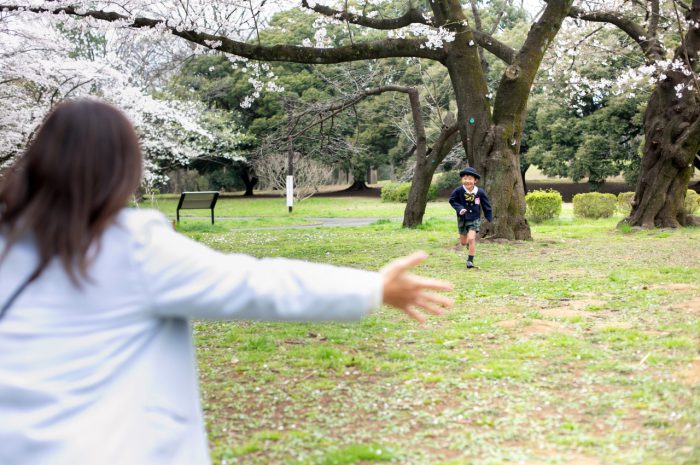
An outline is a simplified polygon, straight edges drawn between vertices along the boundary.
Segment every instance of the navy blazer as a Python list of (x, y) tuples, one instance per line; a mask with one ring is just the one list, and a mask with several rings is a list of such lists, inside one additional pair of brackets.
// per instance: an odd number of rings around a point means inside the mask
[(492, 208), (486, 192), (481, 188), (475, 186), (476, 190), (476, 194), (469, 194), (463, 186), (458, 186), (451, 194), (449, 200), (450, 205), (454, 208), (458, 216), (462, 208), (467, 210), (464, 216), (467, 220), (473, 220), (480, 219), (481, 215), (481, 209), (483, 208), (485, 219), (492, 222)]

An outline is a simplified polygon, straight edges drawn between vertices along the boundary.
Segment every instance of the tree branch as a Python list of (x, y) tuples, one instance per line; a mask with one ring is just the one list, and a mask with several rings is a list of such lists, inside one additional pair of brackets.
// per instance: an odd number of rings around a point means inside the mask
[(656, 37), (657, 35), (659, 19), (659, 11), (660, 13), (659, 4), (659, 0), (651, 0), (651, 16), (649, 20), (648, 33), (648, 37)]
[(302, 112), (296, 115), (297, 122), (304, 116), (310, 113), (317, 113), (319, 116), (318, 120), (308, 125), (294, 134), (293, 137), (297, 137), (307, 131), (311, 128), (333, 117), (348, 108), (354, 106), (362, 100), (368, 97), (373, 96), (392, 91), (410, 94), (412, 91), (417, 93), (416, 88), (394, 85), (382, 86), (362, 92), (346, 100), (333, 104), (321, 109), (315, 108)]
[[(655, 59), (663, 57), (663, 52), (655, 34), (651, 36), (651, 24), (649, 32), (645, 31), (642, 27), (630, 19), (616, 13), (608, 11), (595, 11), (587, 12), (577, 7), (571, 7), (569, 14), (570, 17), (577, 18), (587, 21), (609, 23), (615, 25), (635, 41), (641, 48), (644, 54), (650, 58)], [(658, 24), (658, 10), (655, 15), (652, 11), (652, 24), (654, 21), (654, 15)]]
[(397, 18), (387, 19), (370, 18), (365, 16), (334, 9), (317, 3), (310, 7), (307, 0), (302, 0), (302, 6), (322, 15), (353, 24), (374, 29), (383, 30), (388, 30), (399, 29), (416, 23), (421, 24), (429, 24), (429, 21), (424, 17), (422, 12), (412, 7), (403, 15)]
[(516, 50), (504, 43), (494, 38), (490, 35), (481, 31), (476, 31), (472, 31), (474, 38), (478, 45), (506, 63), (511, 65), (514, 61), (516, 56)]
[(53, 10), (45, 8), (30, 8), (0, 4), (0, 10), (15, 11), (27, 11), (35, 13), (44, 13), (63, 14), (79, 17), (87, 17), (110, 22), (123, 22), (126, 27), (137, 28), (161, 28), (190, 42), (212, 49), (251, 59), (265, 61), (279, 61), (314, 64), (329, 64), (394, 57), (417, 57), (440, 61), (445, 58), (445, 51), (422, 48), (424, 41), (420, 39), (387, 39), (369, 42), (356, 43), (348, 46), (331, 48), (316, 48), (285, 45), (261, 46), (233, 40), (223, 36), (219, 36), (193, 30), (179, 30), (175, 27), (168, 26), (165, 21), (141, 17), (131, 18), (114, 12), (96, 11), (79, 12), (73, 7), (64, 7)]

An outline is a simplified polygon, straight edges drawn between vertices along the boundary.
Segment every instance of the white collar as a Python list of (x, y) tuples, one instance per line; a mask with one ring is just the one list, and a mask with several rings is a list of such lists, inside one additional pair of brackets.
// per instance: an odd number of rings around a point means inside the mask
[(476, 194), (478, 190), (478, 186), (475, 185), (473, 191), (468, 191), (466, 187), (467, 186), (462, 185), (464, 191), (470, 194)]

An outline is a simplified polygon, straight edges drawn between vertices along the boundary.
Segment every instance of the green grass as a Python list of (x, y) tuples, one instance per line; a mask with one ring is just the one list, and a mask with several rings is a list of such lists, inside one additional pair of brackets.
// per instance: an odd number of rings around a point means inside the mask
[[(331, 217), (346, 218), (368, 217), (387, 218), (402, 218), (405, 205), (400, 203), (382, 203), (377, 198), (357, 197), (312, 197), (301, 202), (295, 202), (292, 213), (288, 212), (285, 198), (265, 198), (227, 197), (218, 199), (215, 209), (215, 217), (261, 217), (267, 220), (283, 218)], [(175, 217), (179, 196), (173, 195), (160, 195), (152, 199), (146, 199), (139, 205), (143, 208), (155, 208), (160, 210), (170, 217)], [(426, 216), (450, 216), (455, 213), (445, 200), (427, 203)], [(205, 217), (211, 214), (209, 210), (180, 210), (181, 216), (200, 216)]]
[[(464, 271), (465, 252), (455, 250), (455, 226), (445, 202), (430, 205), (424, 227), (408, 231), (399, 226), (403, 205), (382, 204), (376, 199), (318, 198), (302, 203), (291, 217), (294, 221), (319, 216), (352, 216), (381, 218), (371, 226), (353, 227), (232, 231), (223, 219), (214, 226), (181, 224), (181, 231), (219, 250), (263, 256), (282, 256), (376, 270), (390, 260), (417, 249), (427, 250), (431, 257), (417, 268), (417, 273), (453, 281), (455, 306), (447, 315), (420, 326), (388, 307), (355, 324), (303, 324), (235, 322), (196, 322), (195, 329), (204, 406), (214, 463), (311, 465), (388, 463), (417, 465), (460, 464), (570, 463), (587, 459), (591, 463), (633, 465), (683, 465), (700, 463), (700, 387), (696, 370), (700, 340), (698, 299), (700, 292), (700, 228), (656, 231), (617, 230), (618, 217), (590, 222), (566, 215), (533, 227), (533, 242), (478, 242), (477, 251), (478, 270)], [(279, 221), (271, 210), (285, 207), (280, 199), (262, 199), (241, 205), (237, 199), (222, 203), (236, 216), (271, 214), (260, 223)]]

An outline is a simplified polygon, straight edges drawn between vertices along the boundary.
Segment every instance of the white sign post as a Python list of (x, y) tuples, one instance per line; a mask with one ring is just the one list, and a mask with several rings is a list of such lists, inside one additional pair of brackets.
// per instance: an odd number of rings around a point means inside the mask
[(291, 213), (293, 209), (293, 176), (289, 175), (287, 176), (286, 177), (286, 195), (288, 210)]

